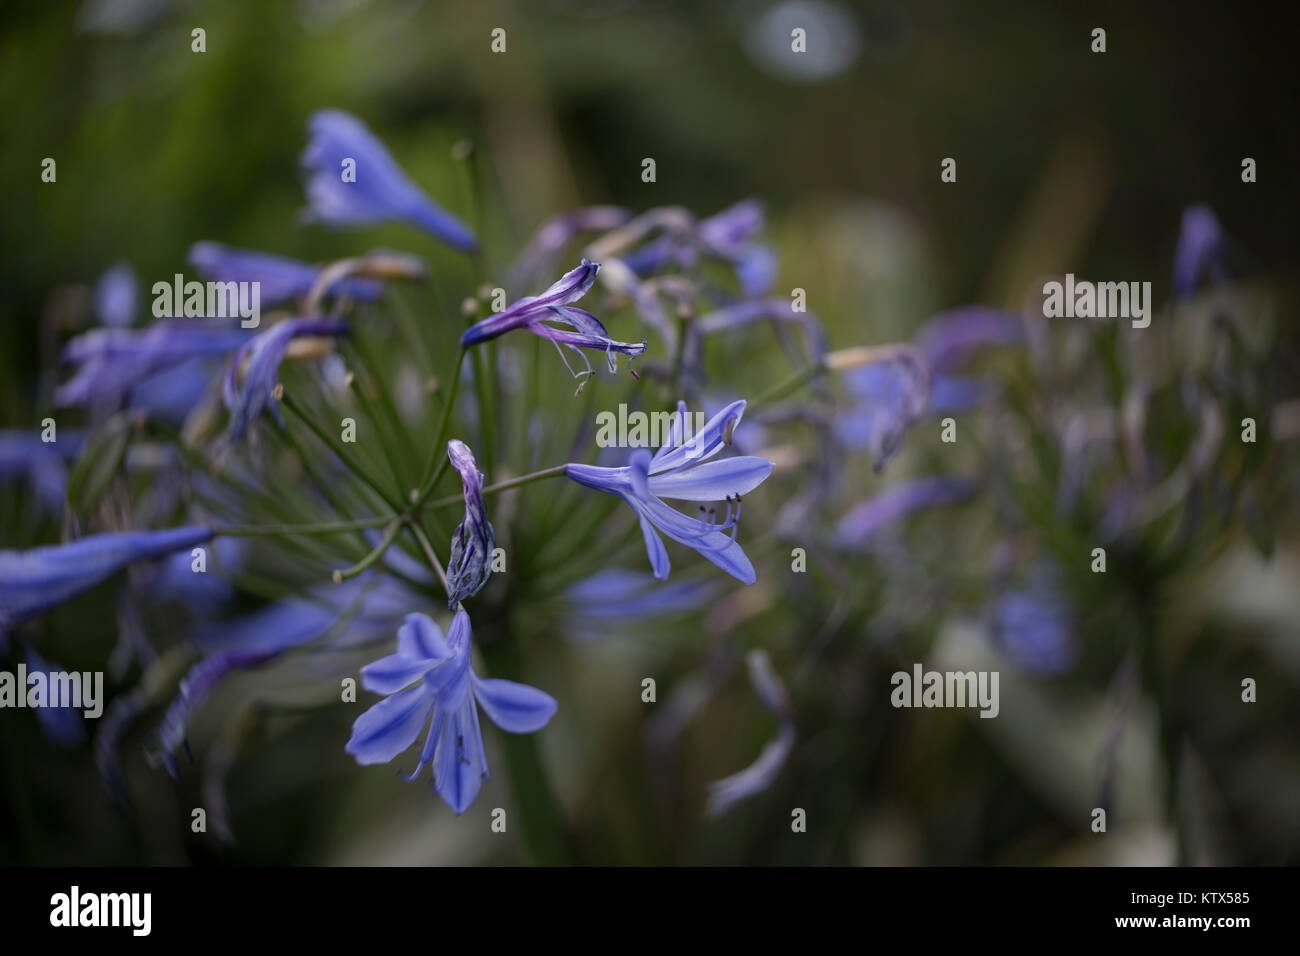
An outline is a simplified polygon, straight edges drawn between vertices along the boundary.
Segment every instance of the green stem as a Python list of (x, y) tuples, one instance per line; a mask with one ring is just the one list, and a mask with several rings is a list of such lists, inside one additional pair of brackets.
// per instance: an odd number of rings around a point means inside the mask
[(282, 404), (302, 420), (313, 433), (332, 450), (348, 469), (384, 500), (396, 512), (400, 512), (404, 509), (401, 503), (377, 481), (356, 463), (351, 456), (336, 440), (308, 415), (286, 391), (282, 391), (280, 398)]
[[(529, 484), (544, 479), (563, 475), (567, 466), (561, 465), (482, 487), (482, 495), (494, 494)], [(455, 494), (428, 502), (426, 507), (431, 508), (447, 507), (463, 501), (463, 495)]]
[(340, 582), (357, 576), (371, 567), (381, 559), (393, 542), (399, 530), (404, 522), (404, 518), (395, 518), (390, 521), (380, 542), (373, 548), (371, 552), (354, 565), (346, 569), (336, 570), (333, 575), (335, 582)]
[(412, 503), (414, 509), (418, 509), (436, 486), (448, 464), (444, 447), (451, 412), (454, 405), (467, 349), (462, 347), (459, 352), (452, 379), (446, 395), (430, 461), (425, 473), (426, 477), (417, 496)]

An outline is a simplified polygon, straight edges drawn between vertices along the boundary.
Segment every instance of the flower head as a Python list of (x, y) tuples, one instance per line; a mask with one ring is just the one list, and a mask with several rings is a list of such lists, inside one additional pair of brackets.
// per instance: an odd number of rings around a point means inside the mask
[[(565, 363), (576, 378), (587, 378), (594, 372), (579, 349), (586, 348), (605, 352), (612, 372), (617, 369), (614, 353), (621, 352), (633, 358), (643, 353), (647, 345), (614, 341), (601, 323), (594, 315), (569, 304), (581, 298), (592, 288), (600, 268), (599, 264), (583, 259), (580, 265), (566, 274), (541, 294), (518, 300), (505, 309), (475, 324), (462, 335), (461, 345), (468, 347), (521, 328), (552, 341), (564, 357), (560, 345), (567, 346), (586, 361), (586, 371), (574, 373), (565, 358)], [(558, 323), (568, 328), (558, 328), (548, 322)]]
[(382, 144), (359, 118), (340, 110), (323, 110), (313, 114), (308, 123), (309, 141), (301, 160), (307, 176), (306, 188), (310, 219), (335, 226), (360, 226), (393, 221), (408, 223), (465, 252), (475, 252), (478, 242), (470, 227), (438, 205), (407, 176)]
[[(301, 298), (311, 290), (323, 270), (291, 258), (257, 251), (239, 249), (208, 241), (195, 243), (189, 250), (189, 262), (208, 280), (220, 282), (259, 282), (261, 304), (268, 306)], [(331, 294), (344, 294), (354, 299), (370, 301), (380, 297), (383, 287), (378, 280), (352, 277), (337, 280), (327, 292)]]
[(60, 406), (83, 405), (99, 402), (116, 403), (152, 376), (196, 358), (221, 356), (239, 349), (249, 338), (250, 332), (214, 323), (186, 319), (159, 321), (146, 329), (110, 328), (95, 329), (71, 339), (63, 349), (62, 360), (79, 366), (73, 377), (55, 390), (55, 403)]
[[(710, 461), (731, 439), (732, 432), (740, 421), (746, 404), (743, 400), (730, 403), (687, 441), (683, 441), (689, 417), (685, 403), (680, 401), (668, 441), (652, 457), (646, 449), (634, 450), (626, 466), (611, 468), (569, 463), (565, 468), (566, 475), (580, 484), (623, 498), (638, 515), (655, 578), (667, 580), (671, 564), (658, 531), (694, 550), (745, 584), (757, 579), (752, 565), (736, 539), (741, 507), (740, 498), (762, 483), (773, 469), (773, 462), (753, 455)], [(707, 502), (726, 501), (726, 514), (718, 523), (715, 510), (701, 508), (700, 518), (691, 518), (666, 505), (660, 498)]]
[[(277, 424), (284, 425), (272, 392), (277, 382), (280, 366), (291, 339), (307, 336), (333, 336), (347, 334), (350, 327), (343, 321), (317, 318), (294, 318), (285, 320), (260, 333), (239, 349), (224, 382), (223, 395), (226, 406), (231, 411), (230, 438), (237, 441), (265, 408), (269, 408)], [(246, 357), (247, 364), (242, 391), (238, 384), (239, 368)]]
[(483, 476), (477, 469), (472, 451), (461, 441), (453, 440), (448, 443), (448, 455), (452, 465), (461, 476), (466, 509), (464, 518), (453, 533), (447, 573), (448, 581), (448, 608), (454, 610), (459, 602), (477, 593), (486, 583), (491, 573), (491, 557), (494, 546), (494, 530), (487, 518), (482, 494)]
[(0, 633), (91, 588), (131, 562), (162, 557), (175, 551), (192, 548), (214, 537), (211, 527), (192, 526), (161, 531), (109, 533), (89, 536), (67, 544), (41, 547), (25, 551), (0, 551)]
[(501, 729), (514, 733), (532, 733), (544, 727), (556, 711), (556, 700), (536, 688), (506, 680), (480, 678), (471, 668), (471, 628), (468, 615), (462, 610), (456, 613), (446, 637), (432, 619), (422, 614), (410, 614), (398, 632), (398, 651), (366, 666), (361, 672), (363, 687), (386, 697), (356, 719), (346, 750), (362, 765), (391, 762), (414, 743), (427, 724), (430, 728), (417, 765), (408, 779), (415, 780), (427, 764), (433, 764), (434, 789), (458, 815), (471, 805), (488, 773), (478, 714), (479, 706)]

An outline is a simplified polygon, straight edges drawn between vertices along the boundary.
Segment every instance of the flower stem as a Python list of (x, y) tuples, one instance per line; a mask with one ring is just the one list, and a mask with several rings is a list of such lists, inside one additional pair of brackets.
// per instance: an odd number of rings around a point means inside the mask
[(336, 583), (355, 577), (367, 570), (380, 560), (392, 544), (400, 528), (404, 522), (404, 518), (399, 517), (391, 519), (380, 542), (361, 560), (347, 569), (335, 570), (333, 576)]
[[(486, 495), (498, 493), (551, 477), (556, 477), (564, 474), (566, 466), (560, 465), (483, 487), (482, 494)], [(464, 497), (458, 493), (428, 502), (427, 507), (432, 508), (446, 507), (460, 503)]]
[(444, 399), (444, 404), (429, 464), (425, 472), (426, 477), (418, 494), (412, 502), (413, 510), (418, 509), (435, 487), (448, 464), (448, 460), (444, 447), (451, 412), (454, 405), (467, 349), (462, 347), (459, 351), (452, 379)]
[(400, 512), (404, 509), (400, 502), (377, 481), (358, 465), (336, 440), (308, 415), (288, 392), (282, 390), (280, 397), (282, 404), (297, 416), (328, 446), (350, 471), (368, 486), (396, 512)]

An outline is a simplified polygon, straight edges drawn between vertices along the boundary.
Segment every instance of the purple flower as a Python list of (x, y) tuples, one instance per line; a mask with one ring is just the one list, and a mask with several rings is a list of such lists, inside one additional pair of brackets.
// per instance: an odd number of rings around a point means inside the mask
[(109, 533), (91, 536), (63, 545), (41, 547), (25, 551), (0, 551), (0, 633), (91, 588), (131, 562), (162, 557), (175, 551), (192, 548), (212, 538), (214, 532), (208, 527), (192, 526), (161, 531)]
[(766, 651), (754, 650), (747, 655), (748, 671), (756, 693), (764, 707), (781, 719), (780, 729), (776, 738), (765, 745), (757, 759), (744, 770), (708, 785), (709, 793), (707, 811), (709, 816), (716, 817), (725, 813), (738, 803), (760, 793), (769, 787), (784, 765), (795, 742), (796, 734), (788, 698), (783, 685), (773, 669)]
[(103, 273), (97, 281), (93, 295), (94, 311), (101, 324), (112, 327), (125, 327), (131, 325), (137, 315), (139, 294), (136, 277), (130, 265), (124, 261), (115, 264)]
[(145, 329), (95, 329), (73, 338), (63, 349), (62, 360), (79, 366), (73, 378), (55, 390), (55, 403), (61, 406), (118, 402), (135, 387), (156, 374), (196, 358), (221, 356), (240, 348), (249, 338), (249, 331), (190, 319), (160, 321)]
[[(302, 298), (312, 289), (323, 270), (291, 258), (261, 252), (230, 247), (214, 242), (197, 242), (189, 249), (189, 261), (205, 279), (218, 282), (259, 282), (261, 304), (268, 306)], [(337, 280), (327, 292), (334, 295), (343, 294), (358, 300), (371, 301), (379, 298), (383, 290), (383, 284), (377, 280), (352, 277)]]
[(760, 200), (746, 199), (696, 224), (687, 231), (676, 230), (653, 240), (621, 257), (626, 265), (639, 275), (644, 276), (668, 267), (692, 269), (702, 255), (728, 262), (733, 266), (745, 297), (752, 298), (766, 295), (775, 282), (777, 258), (768, 246), (752, 241), (752, 236), (762, 229), (765, 219), (764, 205)]
[(312, 115), (308, 122), (309, 141), (302, 158), (311, 220), (337, 226), (361, 226), (385, 222), (405, 222), (423, 230), (463, 252), (475, 252), (478, 242), (469, 226), (439, 206), (405, 174), (384, 146), (358, 118), (341, 110), (321, 110)]
[(772, 298), (739, 302), (700, 316), (691, 326), (692, 331), (701, 335), (710, 335), (745, 328), (759, 321), (787, 322), (796, 324), (802, 329), (807, 343), (808, 361), (818, 362), (826, 353), (826, 341), (820, 320), (812, 313), (794, 311), (792, 301), (786, 298)]
[[(294, 318), (285, 320), (260, 333), (239, 348), (224, 382), (223, 395), (226, 406), (231, 412), (230, 436), (233, 441), (241, 438), (251, 423), (268, 407), (277, 424), (284, 425), (272, 392), (277, 383), (280, 365), (291, 339), (305, 336), (332, 336), (348, 334), (349, 326), (343, 321), (317, 318)], [(242, 391), (238, 384), (239, 368), (246, 356), (248, 361)]]
[(878, 531), (915, 510), (961, 502), (973, 496), (979, 486), (973, 479), (933, 476), (913, 480), (890, 488), (856, 506), (840, 522), (836, 531), (836, 540), (842, 547), (857, 547), (866, 544)]
[(39, 431), (0, 430), (0, 481), (24, 479), (46, 512), (55, 513), (60, 512), (66, 500), (67, 482), (66, 462), (76, 460), (85, 444), (86, 436), (84, 432), (61, 429), (56, 441), (44, 442)]
[(1216, 281), (1221, 281), (1225, 275), (1226, 240), (1221, 227), (1213, 211), (1207, 205), (1202, 204), (1189, 207), (1184, 211), (1174, 260), (1173, 285), (1175, 294), (1181, 298), (1190, 296), (1202, 274), (1207, 273)]
[(528, 282), (543, 268), (552, 266), (559, 255), (580, 232), (603, 232), (621, 226), (631, 218), (631, 212), (621, 207), (604, 205), (579, 208), (550, 218), (541, 225), (517, 259), (510, 272), (514, 283)]
[[(611, 372), (616, 370), (615, 352), (621, 352), (633, 358), (643, 353), (647, 345), (614, 341), (595, 315), (569, 305), (581, 298), (593, 287), (600, 265), (583, 258), (580, 265), (566, 274), (540, 295), (517, 300), (501, 312), (488, 317), (466, 330), (461, 341), (462, 347), (468, 347), (521, 328), (554, 342), (564, 358), (560, 345), (567, 346), (586, 361), (580, 350), (584, 348), (606, 352)], [(572, 374), (577, 378), (592, 375), (591, 365), (588, 361), (586, 371)], [(557, 328), (547, 322), (557, 322), (568, 328)]]
[(536, 688), (506, 680), (480, 678), (471, 668), (471, 627), (468, 615), (462, 610), (456, 613), (446, 638), (433, 620), (423, 614), (410, 614), (398, 632), (398, 652), (367, 665), (361, 672), (363, 685), (372, 692), (388, 695), (356, 719), (346, 750), (362, 765), (391, 762), (414, 743), (426, 725), (430, 726), (418, 765), (407, 780), (415, 780), (427, 764), (433, 764), (434, 789), (458, 815), (471, 806), (488, 774), (478, 715), (479, 705), (501, 729), (514, 733), (533, 733), (546, 725), (556, 711), (556, 700)]
[(977, 349), (989, 346), (1023, 345), (1026, 339), (1023, 321), (1018, 314), (981, 306), (969, 306), (938, 313), (919, 329), (912, 341), (927, 358), (932, 372), (937, 376), (955, 371)]
[(909, 347), (900, 347), (894, 357), (849, 369), (845, 378), (855, 400), (851, 409), (835, 420), (836, 433), (844, 446), (869, 452), (876, 471), (880, 471), (897, 452), (908, 428), (927, 409), (930, 390), (930, 371), (926, 360), (919, 350)]
[(464, 518), (453, 532), (450, 557), (447, 569), (448, 585), (448, 606), (452, 611), (463, 600), (476, 594), (486, 583), (491, 574), (491, 558), (494, 545), (494, 530), (487, 518), (482, 496), (483, 476), (477, 469), (472, 451), (461, 441), (453, 440), (448, 443), (448, 455), (452, 465), (461, 476), (466, 509)]
[[(684, 430), (690, 420), (685, 403), (680, 401), (668, 441), (651, 457), (647, 449), (636, 449), (624, 467), (603, 467), (569, 463), (565, 467), (566, 475), (580, 484), (624, 499), (638, 516), (655, 578), (667, 580), (670, 569), (668, 553), (657, 531), (692, 549), (746, 585), (757, 579), (752, 565), (736, 539), (741, 507), (740, 496), (753, 490), (770, 474), (774, 463), (756, 456), (741, 456), (709, 462), (731, 439), (732, 432), (740, 422), (746, 402), (733, 402), (707, 422), (697, 435), (684, 442)], [(699, 518), (690, 518), (665, 504), (661, 498), (695, 501), (727, 501), (726, 516), (718, 523), (713, 508)]]
[(994, 610), (994, 639), (998, 646), (1017, 664), (1029, 672), (1042, 675), (1061, 674), (1072, 665), (1077, 655), (1070, 624), (1070, 610), (1057, 585), (1055, 568), (1048, 565), (1035, 568), (1026, 587), (1008, 591), (1001, 596)]

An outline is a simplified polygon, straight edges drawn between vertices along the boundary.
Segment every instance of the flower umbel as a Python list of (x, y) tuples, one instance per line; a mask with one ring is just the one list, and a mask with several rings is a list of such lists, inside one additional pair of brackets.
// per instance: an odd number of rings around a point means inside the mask
[(390, 762), (412, 745), (426, 725), (430, 727), (418, 764), (407, 780), (415, 780), (427, 764), (433, 763), (433, 788), (458, 815), (471, 806), (488, 774), (478, 715), (479, 705), (501, 729), (514, 733), (532, 733), (544, 727), (556, 711), (556, 700), (536, 688), (506, 680), (481, 678), (471, 669), (471, 628), (468, 615), (462, 610), (456, 613), (446, 637), (432, 619), (422, 614), (410, 614), (398, 632), (398, 651), (362, 668), (362, 684), (370, 691), (388, 696), (356, 719), (346, 750), (362, 765)]
[[(652, 457), (645, 448), (634, 451), (625, 467), (612, 468), (570, 463), (565, 466), (566, 475), (580, 484), (623, 498), (637, 513), (655, 577), (666, 581), (670, 570), (669, 558), (658, 531), (691, 548), (746, 585), (756, 581), (754, 568), (736, 539), (742, 498), (769, 476), (774, 463), (758, 456), (740, 456), (709, 462), (727, 444), (740, 421), (746, 404), (742, 399), (728, 405), (688, 441), (683, 442), (685, 424), (689, 419), (685, 403), (680, 401), (668, 441)], [(701, 517), (692, 519), (665, 504), (660, 498), (707, 502), (726, 501), (726, 512), (721, 522), (716, 520), (716, 509), (701, 507)]]

